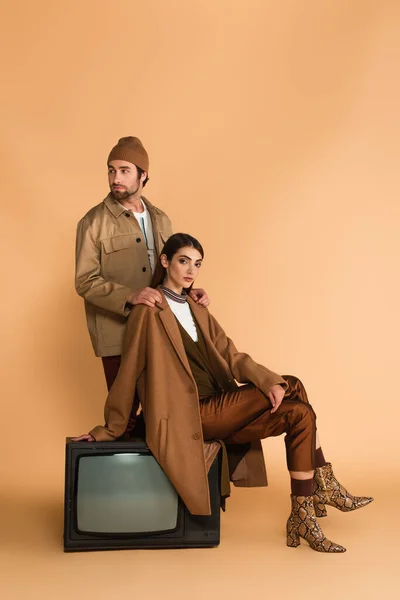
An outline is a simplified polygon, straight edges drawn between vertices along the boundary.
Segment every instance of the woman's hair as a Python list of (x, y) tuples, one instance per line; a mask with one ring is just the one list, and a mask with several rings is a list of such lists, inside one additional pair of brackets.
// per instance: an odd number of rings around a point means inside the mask
[(199, 251), (203, 259), (204, 257), (204, 251), (199, 241), (190, 235), (183, 233), (176, 233), (169, 237), (162, 250), (157, 262), (150, 287), (155, 288), (163, 283), (166, 273), (166, 268), (162, 266), (160, 258), (162, 254), (166, 255), (168, 261), (171, 261), (173, 257), (181, 248), (188, 247), (192, 247)]

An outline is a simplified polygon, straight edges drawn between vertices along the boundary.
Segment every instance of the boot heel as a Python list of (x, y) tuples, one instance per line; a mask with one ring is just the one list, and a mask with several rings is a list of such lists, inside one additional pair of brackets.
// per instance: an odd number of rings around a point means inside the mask
[(287, 526), (287, 546), (290, 547), (294, 547), (294, 548), (300, 545), (300, 537), (298, 532), (290, 521), (288, 521)]
[(292, 547), (294, 548), (300, 545), (300, 539), (298, 534), (294, 534), (292, 531), (290, 535), (287, 535), (287, 545), (288, 547)]
[(287, 536), (287, 546), (292, 547), (297, 547), (300, 543), (300, 537), (304, 539), (313, 550), (320, 552), (338, 553), (345, 552), (345, 548), (327, 539), (324, 535), (316, 519), (313, 498), (312, 496), (297, 496), (291, 495), (292, 509), (291, 513), (287, 521), (287, 526), (286, 530)]
[(326, 517), (328, 513), (327, 512), (325, 505), (319, 502), (320, 503), (314, 503), (315, 515), (319, 518)]

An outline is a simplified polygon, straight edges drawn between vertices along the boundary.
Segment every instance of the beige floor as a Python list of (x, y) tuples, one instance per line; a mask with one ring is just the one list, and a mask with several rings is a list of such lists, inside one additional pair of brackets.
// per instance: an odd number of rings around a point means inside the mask
[(62, 490), (59, 485), (43, 494), (34, 493), (30, 496), (16, 490), (1, 500), (2, 576), (2, 598), (9, 600), (24, 598), (31, 600), (53, 598), (60, 600), (74, 597), (103, 599), (118, 597), (153, 599), (160, 598), (191, 599), (196, 600), (226, 596), (233, 600), (246, 598), (318, 598), (322, 600), (339, 599), (392, 599), (399, 597), (399, 530), (397, 519), (399, 488), (393, 487), (393, 472), (385, 471), (366, 485), (368, 472), (350, 473), (349, 466), (343, 465), (340, 470), (355, 493), (370, 493), (376, 498), (373, 504), (355, 513), (343, 514), (330, 508), (328, 518), (322, 520), (326, 535), (348, 547), (344, 555), (325, 555), (314, 552), (305, 543), (296, 549), (285, 547), (284, 527), (289, 508), (286, 476), (280, 464), (269, 467), (270, 487), (263, 489), (234, 489), (228, 504), (228, 511), (222, 515), (222, 542), (218, 548), (199, 550), (125, 551), (63, 554), (62, 547), (63, 506)]

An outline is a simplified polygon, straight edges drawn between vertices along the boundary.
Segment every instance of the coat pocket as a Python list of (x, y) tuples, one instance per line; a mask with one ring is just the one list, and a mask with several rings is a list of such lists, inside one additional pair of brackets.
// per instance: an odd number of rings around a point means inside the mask
[(168, 419), (162, 418), (164, 419), (160, 419), (159, 428), (158, 452), (159, 456), (159, 461), (164, 463), (166, 459), (167, 447), (167, 441), (168, 423)]

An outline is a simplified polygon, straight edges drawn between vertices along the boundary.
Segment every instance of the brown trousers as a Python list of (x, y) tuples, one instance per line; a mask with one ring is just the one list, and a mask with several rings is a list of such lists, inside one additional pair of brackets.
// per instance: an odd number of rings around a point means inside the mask
[(102, 362), (106, 380), (107, 386), (109, 392), (117, 376), (119, 369), (121, 361), (121, 355), (116, 355), (114, 356), (102, 357)]
[(224, 393), (200, 399), (200, 410), (202, 422), (204, 440), (221, 439), (228, 444), (242, 444), (286, 433), (285, 441), (287, 464), (289, 471), (310, 471), (314, 469), (315, 459), (316, 427), (316, 416), (310, 404), (304, 387), (300, 380), (293, 376), (283, 376), (289, 385), (282, 402), (276, 412), (271, 413), (272, 403), (258, 388), (250, 384), (239, 387), (237, 391)]
[[(258, 388), (250, 384), (238, 387), (237, 391), (224, 393), (200, 399), (200, 411), (202, 422), (204, 440), (221, 439), (228, 444), (242, 444), (286, 433), (285, 439), (287, 466), (290, 471), (312, 471), (315, 466), (316, 416), (308, 400), (304, 386), (298, 378), (288, 375), (283, 376), (289, 385), (281, 405), (275, 413), (271, 413), (272, 403)], [(101, 358), (109, 391), (118, 373), (122, 356), (111, 356)], [(136, 425), (144, 435), (143, 423), (132, 413), (125, 435), (129, 436)]]

